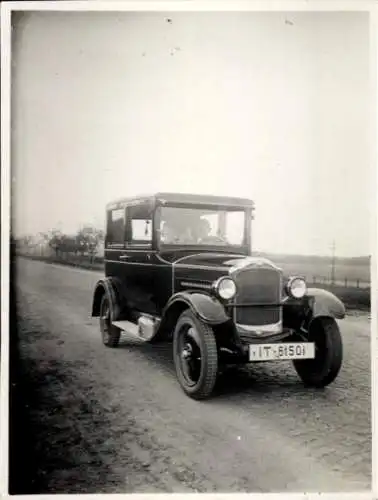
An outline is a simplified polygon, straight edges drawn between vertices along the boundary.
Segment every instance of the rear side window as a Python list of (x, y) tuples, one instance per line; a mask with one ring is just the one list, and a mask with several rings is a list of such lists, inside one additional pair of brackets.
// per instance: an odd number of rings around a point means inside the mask
[(127, 239), (128, 244), (140, 246), (148, 246), (152, 245), (152, 212), (149, 206), (143, 205), (130, 207), (128, 209)]
[(107, 241), (109, 244), (114, 243), (124, 243), (125, 235), (125, 208), (115, 209), (110, 211), (108, 216), (108, 220)]
[(150, 243), (152, 240), (152, 222), (150, 219), (142, 220), (136, 219), (132, 219), (131, 222), (132, 225), (131, 230), (131, 242), (138, 243)]

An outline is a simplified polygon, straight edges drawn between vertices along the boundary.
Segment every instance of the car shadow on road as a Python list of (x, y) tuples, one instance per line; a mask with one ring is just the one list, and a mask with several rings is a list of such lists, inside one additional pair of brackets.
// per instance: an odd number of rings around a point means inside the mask
[[(256, 399), (262, 400), (273, 393), (277, 396), (285, 395), (313, 399), (315, 393), (319, 396), (327, 397), (326, 390), (314, 390), (305, 388), (296, 374), (291, 362), (284, 362), (277, 363), (260, 363), (253, 365), (236, 365), (228, 366), (221, 370), (213, 395), (220, 400), (238, 395), (252, 396)], [(154, 344), (147, 344), (126, 335), (122, 336), (118, 349), (133, 349), (145, 358), (148, 363), (155, 365), (156, 369), (166, 372), (171, 377), (176, 377), (172, 352), (172, 342), (161, 342)]]

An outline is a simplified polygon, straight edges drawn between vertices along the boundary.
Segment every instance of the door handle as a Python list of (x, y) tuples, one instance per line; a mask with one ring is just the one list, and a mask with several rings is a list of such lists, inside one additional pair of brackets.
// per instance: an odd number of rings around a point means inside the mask
[(120, 257), (118, 257), (122, 260), (125, 260), (131, 257), (128, 255), (120, 255)]

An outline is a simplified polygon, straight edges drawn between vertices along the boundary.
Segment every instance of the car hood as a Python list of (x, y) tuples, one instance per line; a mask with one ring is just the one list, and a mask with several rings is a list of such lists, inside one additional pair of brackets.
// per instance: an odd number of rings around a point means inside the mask
[(179, 257), (173, 260), (174, 267), (195, 267), (218, 268), (228, 272), (235, 272), (246, 267), (251, 268), (252, 267), (277, 268), (270, 260), (264, 258), (248, 256), (243, 256), (235, 254), (205, 253), (198, 253)]
[(199, 253), (178, 257), (173, 260), (173, 288), (175, 293), (189, 289), (197, 289), (201, 290), (209, 288), (214, 281), (222, 276), (227, 275), (235, 276), (244, 269), (250, 270), (254, 268), (267, 269), (278, 269), (272, 262), (266, 259), (255, 257), (221, 253)]

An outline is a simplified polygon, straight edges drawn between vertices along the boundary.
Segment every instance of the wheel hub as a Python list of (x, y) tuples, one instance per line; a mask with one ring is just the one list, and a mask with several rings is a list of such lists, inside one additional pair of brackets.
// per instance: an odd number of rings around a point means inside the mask
[(186, 344), (183, 349), (182, 352), (182, 358), (186, 360), (191, 358), (193, 354), (192, 346), (190, 344)]

